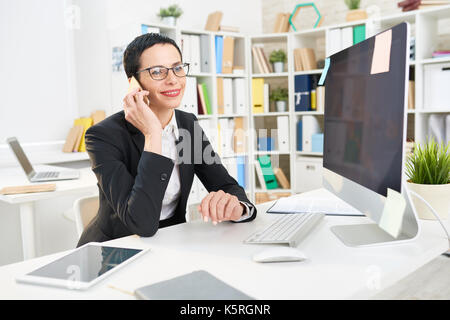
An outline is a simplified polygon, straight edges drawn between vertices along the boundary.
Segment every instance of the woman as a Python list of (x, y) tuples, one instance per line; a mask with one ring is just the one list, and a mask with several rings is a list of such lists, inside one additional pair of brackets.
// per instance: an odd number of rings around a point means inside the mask
[(79, 241), (78, 247), (90, 241), (100, 242), (134, 234), (146, 237), (153, 236), (159, 228), (185, 222), (186, 205), (195, 173), (210, 193), (201, 202), (198, 208), (205, 222), (211, 220), (214, 225), (223, 221), (232, 221), (237, 222), (253, 220), (256, 216), (256, 209), (247, 198), (245, 192), (228, 173), (215, 153), (193, 114), (174, 109), (179, 106), (184, 93), (189, 64), (183, 63), (181, 51), (172, 39), (156, 34), (146, 34), (136, 38), (129, 44), (124, 53), (124, 68), (129, 80), (136, 79), (141, 87), (129, 92), (123, 100), (124, 110), (113, 115), (89, 129), (85, 134), (86, 148), (91, 160), (92, 168), (98, 180), (100, 208), (97, 215), (85, 229)]

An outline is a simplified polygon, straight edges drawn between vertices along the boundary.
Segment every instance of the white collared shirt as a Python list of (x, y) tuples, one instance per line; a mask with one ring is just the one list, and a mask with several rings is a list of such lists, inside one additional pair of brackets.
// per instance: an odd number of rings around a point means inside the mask
[(162, 205), (160, 220), (163, 220), (169, 218), (174, 214), (180, 197), (181, 191), (180, 178), (179, 171), (179, 167), (177, 163), (177, 158), (176, 141), (179, 137), (178, 127), (176, 122), (175, 113), (174, 111), (170, 121), (165, 127), (162, 132), (162, 155), (171, 159), (175, 162), (163, 200)]
[[(179, 138), (179, 132), (174, 110), (170, 121), (164, 128), (162, 132), (162, 155), (173, 160), (175, 164), (170, 177), (166, 191), (163, 198), (160, 220), (168, 219), (174, 215), (181, 193), (181, 187), (179, 169), (177, 158), (176, 142)], [(238, 221), (244, 220), (252, 216), (254, 210), (250, 210), (247, 204), (243, 202), (241, 202), (245, 207), (245, 213)]]

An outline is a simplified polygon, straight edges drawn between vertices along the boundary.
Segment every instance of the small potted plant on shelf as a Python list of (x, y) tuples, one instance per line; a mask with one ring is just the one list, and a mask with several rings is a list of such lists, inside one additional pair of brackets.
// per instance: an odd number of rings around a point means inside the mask
[[(406, 166), (406, 174), (409, 179), (407, 183), (409, 189), (418, 194), (432, 206), (441, 219), (446, 219), (450, 208), (450, 158), (449, 149), (450, 143), (446, 145), (443, 143), (439, 144), (433, 139), (422, 145), (416, 145), (413, 152), (407, 157)], [(420, 219), (436, 219), (432, 213), (424, 203), (414, 195), (411, 195), (412, 200)]]
[(279, 112), (286, 112), (287, 110), (288, 90), (285, 88), (276, 88), (278, 89), (274, 89), (270, 94), (270, 98), (269, 96), (270, 101), (274, 101), (276, 105), (276, 111)]
[(177, 4), (175, 4), (165, 8), (161, 8), (159, 13), (158, 15), (161, 19), (163, 23), (168, 25), (171, 26), (175, 26), (176, 24), (176, 19), (180, 17), (182, 15), (183, 11)]
[(359, 9), (360, 5), (360, 0), (344, 0), (347, 6), (350, 11), (348, 12), (346, 16), (346, 20), (347, 22), (367, 19), (367, 14), (365, 10)]
[(275, 50), (271, 52), (269, 59), (270, 63), (274, 64), (273, 65), (273, 68), (275, 73), (280, 73), (284, 71), (284, 64), (286, 61), (286, 52), (281, 49), (277, 50)]

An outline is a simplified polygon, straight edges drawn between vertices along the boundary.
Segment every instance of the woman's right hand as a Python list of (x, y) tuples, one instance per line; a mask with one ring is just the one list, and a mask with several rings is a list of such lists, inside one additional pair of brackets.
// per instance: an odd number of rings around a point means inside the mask
[(142, 132), (143, 136), (148, 136), (157, 134), (161, 134), (162, 130), (161, 124), (159, 120), (155, 114), (151, 109), (144, 101), (144, 99), (149, 93), (148, 91), (137, 88), (136, 89), (127, 94), (123, 100), (124, 104), (125, 119)]

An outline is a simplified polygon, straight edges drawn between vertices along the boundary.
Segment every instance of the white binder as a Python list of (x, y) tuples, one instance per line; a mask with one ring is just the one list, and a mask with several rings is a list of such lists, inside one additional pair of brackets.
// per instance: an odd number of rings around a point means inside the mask
[(200, 68), (201, 72), (206, 73), (207, 73), (211, 72), (210, 55), (210, 40), (209, 35), (200, 35), (200, 47), (201, 51), (200, 58), (200, 64), (201, 62)]
[(278, 151), (283, 152), (288, 152), (290, 151), (289, 138), (289, 120), (288, 116), (279, 116), (277, 117), (278, 139)]
[(246, 113), (245, 108), (246, 104), (245, 103), (246, 99), (245, 94), (245, 83), (244, 79), (240, 78), (235, 78), (237, 79), (233, 79), (233, 112), (236, 114), (242, 115)]
[(346, 27), (341, 29), (341, 50), (343, 50), (353, 45), (353, 27)]
[[(181, 47), (183, 58), (183, 62), (191, 63), (191, 42), (190, 35), (186, 34), (182, 34), (181, 37), (182, 46)], [(190, 70), (192, 71), (192, 69), (190, 66)]]
[(197, 92), (197, 79), (194, 77), (186, 77), (186, 83), (184, 95), (181, 102), (179, 109), (188, 112), (192, 113), (196, 115), (198, 114)]
[(449, 144), (450, 142), (450, 115), (447, 115), (446, 118), (446, 144)]
[(329, 31), (329, 35), (328, 52), (327, 56), (329, 56), (341, 50), (341, 29), (337, 28), (336, 29), (332, 29)]
[(269, 94), (270, 88), (268, 83), (264, 83), (264, 99), (263, 103), (264, 113), (268, 113), (270, 108), (270, 92)]
[(237, 163), (236, 158), (232, 157), (226, 159), (226, 164), (225, 166), (229, 174), (237, 181), (238, 176)]
[(198, 122), (200, 126), (203, 130), (213, 149), (214, 150), (218, 150), (217, 141), (217, 132), (215, 126), (213, 129), (211, 121), (208, 119), (199, 119)]
[(446, 138), (446, 126), (445, 121), (446, 123), (445, 115), (433, 114), (432, 113), (429, 117), (428, 122), (428, 136), (431, 140), (432, 137), (438, 144), (445, 142)]
[(234, 120), (225, 118), (221, 119), (219, 119), (220, 135), (219, 142), (220, 140), (220, 147), (219, 151), (220, 155), (229, 155), (233, 154), (233, 138), (234, 124)]
[(302, 147), (303, 151), (307, 152), (311, 152), (312, 150), (312, 135), (316, 133), (320, 133), (321, 131), (320, 125), (318, 119), (314, 116), (307, 115), (302, 117)]
[(232, 79), (230, 78), (223, 78), (223, 91), (224, 109), (224, 113), (225, 115), (229, 115), (233, 114), (233, 94)]
[(190, 47), (190, 55), (191, 61), (190, 70), (193, 74), (197, 74), (201, 72), (201, 63), (200, 54), (201, 50), (200, 43), (200, 36), (196, 35), (190, 35), (190, 42), (191, 40)]

